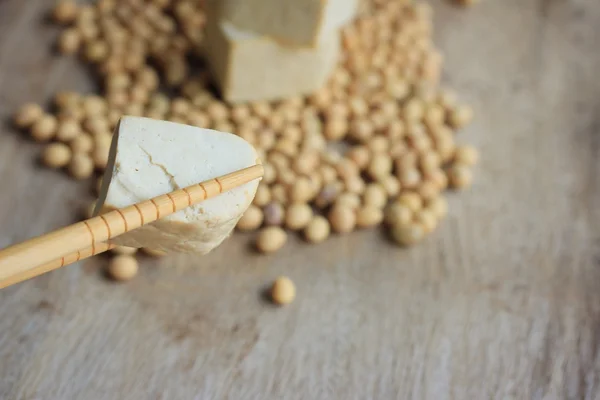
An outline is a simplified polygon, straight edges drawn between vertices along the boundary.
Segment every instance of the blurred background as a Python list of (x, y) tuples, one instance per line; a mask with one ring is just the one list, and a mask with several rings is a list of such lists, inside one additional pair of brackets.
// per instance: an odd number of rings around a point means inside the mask
[[(309, 7), (297, 13), (274, 1), (100, 1), (67, 6), (39, 0), (3, 0), (0, 11), (0, 248), (80, 220), (94, 200), (111, 128), (121, 114), (137, 114), (234, 132), (257, 146), (278, 177), (264, 184), (264, 202), (255, 199), (255, 218), (207, 256), (135, 254), (140, 267), (124, 282), (115, 282), (114, 254), (90, 259), (0, 291), (0, 399), (106, 399), (415, 398), (592, 399), (598, 391), (600, 368), (597, 342), (600, 311), (598, 256), (600, 209), (598, 117), (600, 88), (596, 75), (599, 66), (600, 6), (590, 1), (512, 0), (479, 2), (367, 0), (359, 3), (329, 0), (330, 8)], [(297, 290), (296, 300), (284, 308), (270, 302), (269, 286), (277, 276), (289, 276)], [(292, 203), (310, 204), (311, 220), (321, 215), (323, 221), (315, 231), (285, 221)], [(280, 247), (263, 237), (266, 225), (275, 226), (285, 239)], [(268, 221), (273, 201), (282, 207), (280, 221)], [(395, 203), (410, 210), (406, 222), (401, 211), (388, 211)], [(334, 179), (323, 178), (333, 168)], [(310, 24), (322, 16), (324, 24)]]

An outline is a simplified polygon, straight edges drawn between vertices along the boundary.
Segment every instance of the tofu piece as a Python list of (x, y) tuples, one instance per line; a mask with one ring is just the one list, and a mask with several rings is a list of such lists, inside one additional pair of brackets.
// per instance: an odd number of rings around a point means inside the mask
[(206, 56), (215, 81), (226, 101), (233, 103), (262, 100), (275, 100), (293, 96), (311, 93), (324, 86), (337, 62), (340, 51), (340, 39), (337, 32), (327, 37), (315, 48), (298, 49), (282, 46), (269, 38), (241, 31), (228, 22), (208, 21), (204, 43)]
[(217, 18), (220, 22), (227, 21), (239, 29), (261, 36), (267, 36), (283, 45), (301, 47), (315, 47), (323, 39), (332, 35), (341, 27), (352, 20), (357, 12), (359, 0), (210, 0), (208, 18)]
[[(256, 151), (248, 142), (232, 134), (175, 123), (138, 117), (123, 117), (116, 129), (111, 146), (108, 165), (104, 177), (96, 210), (122, 208), (182, 188), (254, 165), (259, 161)], [(252, 202), (258, 186), (258, 179), (127, 233), (117, 237), (112, 242), (121, 246), (136, 247), (145, 247), (168, 252), (179, 252), (205, 254), (223, 242), (230, 234), (245, 211)]]

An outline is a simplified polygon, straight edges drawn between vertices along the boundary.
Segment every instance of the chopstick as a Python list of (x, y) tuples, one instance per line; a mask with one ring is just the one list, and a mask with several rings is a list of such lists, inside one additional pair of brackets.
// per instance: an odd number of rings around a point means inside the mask
[(177, 212), (185, 208), (262, 177), (263, 173), (263, 166), (258, 164), (232, 173), (162, 195), (121, 209), (116, 209), (106, 213), (0, 250), (0, 288), (5, 287), (105, 251), (111, 248), (110, 239)]
[(51, 271), (73, 263), (107, 251), (118, 246), (108, 243), (96, 243), (94, 248), (90, 247), (67, 255), (58, 259), (34, 268), (28, 269), (16, 274), (0, 280), (0, 289), (4, 288)]

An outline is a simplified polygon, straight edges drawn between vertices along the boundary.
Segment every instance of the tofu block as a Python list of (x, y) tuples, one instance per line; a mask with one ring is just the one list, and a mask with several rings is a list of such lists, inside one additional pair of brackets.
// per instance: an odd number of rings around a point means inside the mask
[(210, 0), (208, 18), (216, 18), (221, 22), (226, 21), (241, 30), (261, 36), (267, 36), (283, 45), (305, 47), (314, 47), (323, 39), (331, 35), (341, 27), (352, 20), (357, 12), (359, 0)]
[(340, 50), (340, 39), (337, 33), (327, 37), (314, 48), (299, 49), (282, 46), (269, 38), (241, 31), (228, 22), (208, 21), (204, 43), (206, 56), (215, 81), (225, 100), (234, 103), (261, 100), (275, 100), (287, 97), (310, 93), (322, 87), (326, 82), (336, 65)]
[[(259, 161), (256, 151), (248, 142), (233, 134), (141, 117), (123, 117), (116, 129), (111, 145), (108, 166), (105, 173), (96, 210), (122, 208), (182, 188), (254, 165)], [(131, 247), (145, 247), (168, 252), (179, 252), (205, 254), (223, 242), (230, 234), (245, 211), (252, 202), (258, 186), (258, 179), (127, 233), (112, 240), (115, 244)]]

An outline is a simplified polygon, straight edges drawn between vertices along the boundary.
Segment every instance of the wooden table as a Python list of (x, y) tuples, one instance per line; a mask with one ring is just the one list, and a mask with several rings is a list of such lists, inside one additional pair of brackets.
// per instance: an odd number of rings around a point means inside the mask
[[(408, 251), (391, 246), (378, 231), (358, 233), (313, 247), (294, 240), (279, 254), (263, 258), (248, 252), (248, 237), (237, 236), (205, 258), (170, 257), (160, 261), (147, 260), (139, 278), (121, 286), (102, 279), (99, 267), (105, 261), (91, 260), (0, 291), (0, 399), (436, 399), (600, 399), (600, 60), (600, 4), (592, 0), (491, 0), (467, 11), (436, 0), (437, 41), (447, 56), (446, 81), (476, 107), (478, 118), (462, 138), (480, 146), (484, 158), (471, 192), (451, 196), (451, 214), (436, 234), (420, 246)], [(90, 89), (88, 75), (74, 60), (54, 56), (49, 48), (58, 30), (39, 21), (51, 2), (40, 0), (5, 0), (0, 3), (0, 117), (4, 120), (21, 102), (42, 101), (61, 88)], [(74, 221), (75, 214), (92, 199), (87, 186), (35, 166), (39, 146), (23, 139), (5, 124), (0, 131), (0, 248)], [(299, 295), (295, 304), (279, 310), (262, 301), (259, 291), (278, 274), (288, 274), (297, 284)]]

